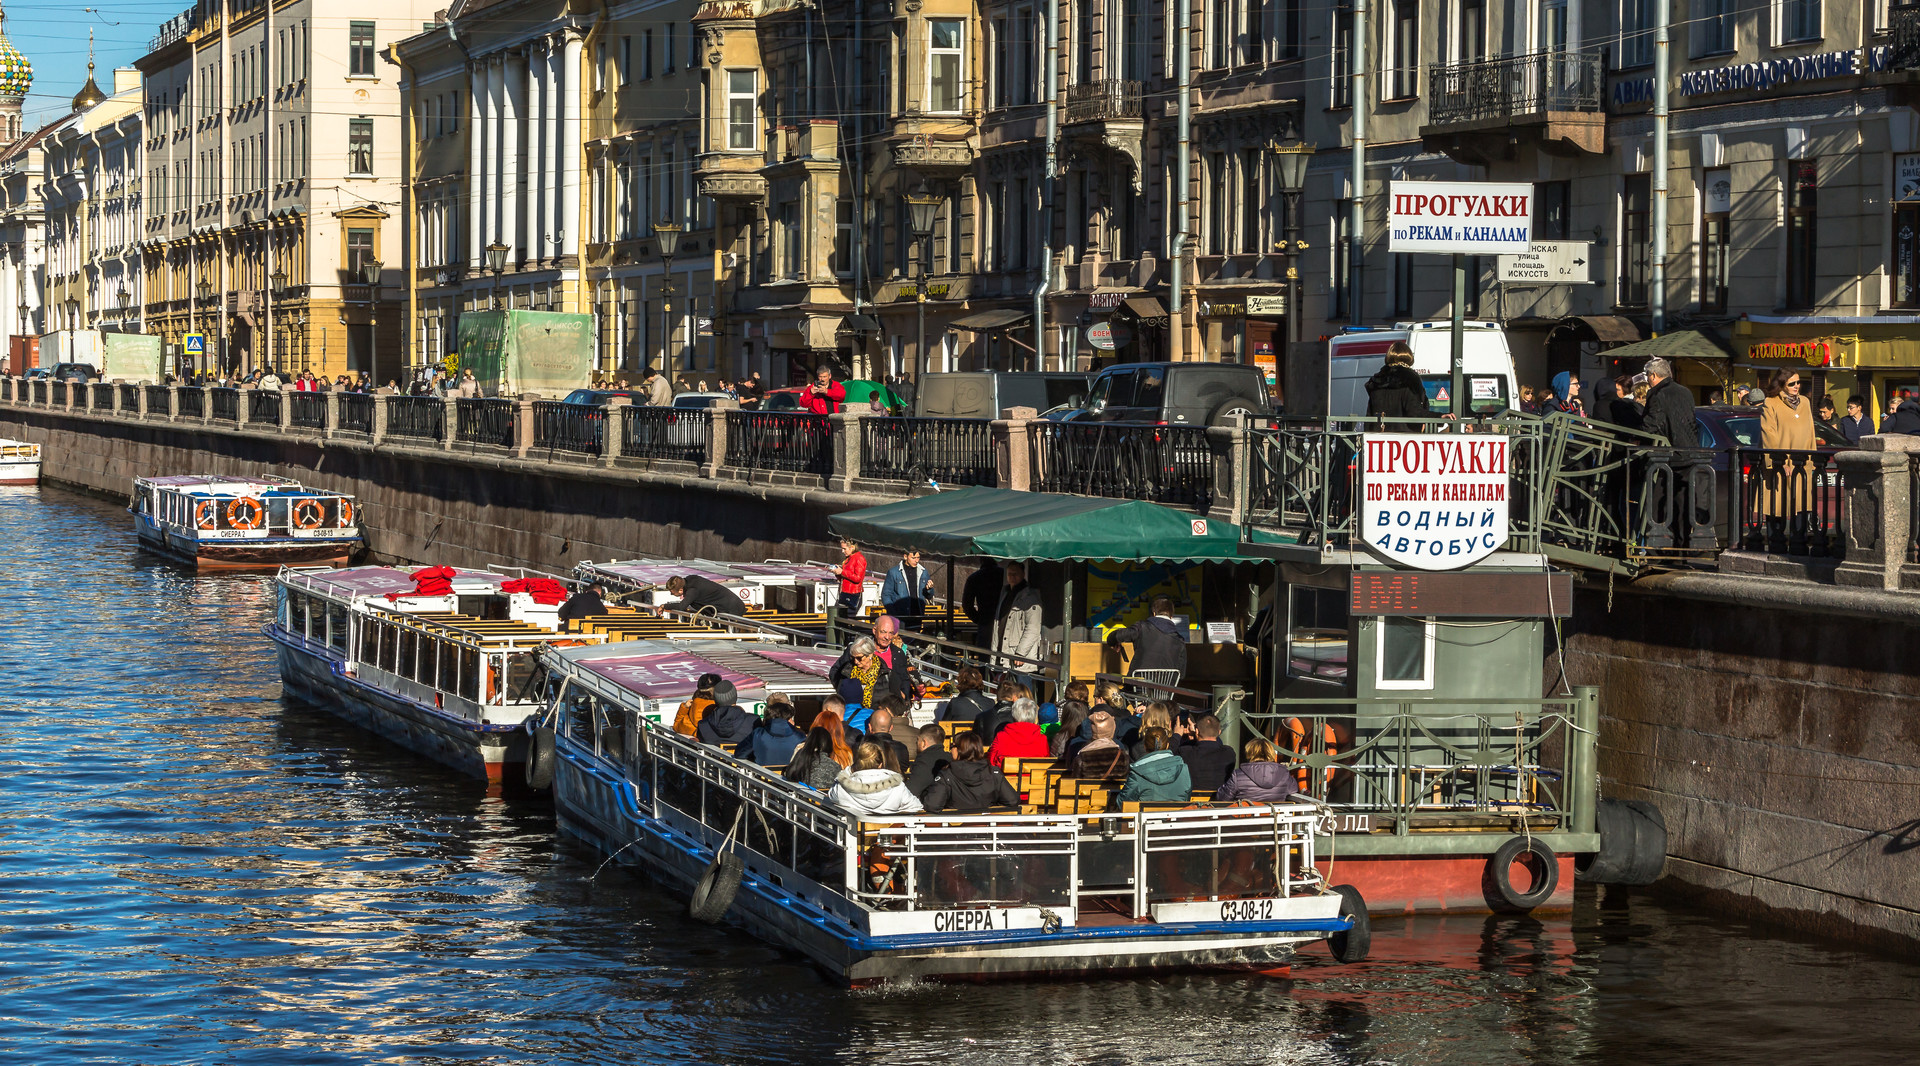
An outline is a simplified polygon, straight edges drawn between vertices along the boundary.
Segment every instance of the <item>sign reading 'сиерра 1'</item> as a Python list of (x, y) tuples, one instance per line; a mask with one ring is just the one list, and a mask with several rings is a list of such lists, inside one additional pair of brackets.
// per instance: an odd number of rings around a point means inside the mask
[(1395, 181), (1390, 183), (1389, 225), (1391, 253), (1483, 254), (1525, 253), (1531, 242), (1531, 221), (1533, 210), (1533, 185), (1522, 183)]
[(1367, 433), (1362, 435), (1361, 484), (1363, 492), (1361, 534), (1363, 542), (1390, 560), (1423, 570), (1451, 570), (1471, 565), (1502, 547), (1509, 537), (1510, 437), (1498, 434), (1419, 434)]

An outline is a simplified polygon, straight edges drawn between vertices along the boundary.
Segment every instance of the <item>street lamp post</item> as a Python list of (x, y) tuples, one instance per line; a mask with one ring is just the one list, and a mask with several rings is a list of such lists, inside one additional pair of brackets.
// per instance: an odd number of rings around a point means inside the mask
[(64, 302), (63, 306), (67, 313), (70, 331), (78, 331), (78, 316), (80, 309), (80, 302), (75, 298), (70, 296)]
[(492, 305), (496, 310), (499, 306), (499, 283), (504, 270), (509, 248), (501, 242), (495, 241), (484, 248), (487, 269), (494, 275), (494, 283), (491, 298)]
[(377, 327), (378, 303), (382, 274), (382, 262), (377, 259), (369, 259), (366, 264), (369, 288), (368, 299), (369, 318), (368, 353), (368, 370), (378, 381), (377, 344)]
[(131, 300), (131, 295), (124, 285), (118, 290), (117, 299), (121, 315), (121, 328), (125, 332), (128, 311)]
[[(213, 286), (203, 275), (198, 282), (198, 291), (200, 304), (204, 306), (212, 298)], [(205, 345), (205, 336), (203, 331), (202, 340), (201, 364), (194, 369), (201, 371), (205, 371), (210, 368), (206, 365), (208, 357)]]
[[(273, 303), (270, 308), (276, 310), (283, 301), (286, 293), (288, 277), (283, 268), (276, 268), (269, 278)], [(278, 328), (273, 328), (268, 338), (268, 365), (288, 369), (287, 362), (277, 359)], [(277, 326), (270, 314), (269, 326)]]
[(909, 225), (917, 241), (919, 277), (917, 286), (918, 330), (916, 349), (915, 389), (927, 372), (926, 341), (926, 313), (927, 289), (926, 276), (930, 267), (930, 240), (942, 199), (928, 194), (923, 183), (916, 193), (905, 198), (909, 211)]
[(671, 262), (676, 255), (683, 227), (675, 223), (663, 221), (653, 226), (659, 253), (663, 262), (663, 277), (662, 364), (661, 371), (671, 380), (670, 352), (672, 279), (671, 274)]
[[(1300, 199), (1303, 192), (1307, 168), (1316, 150), (1315, 144), (1291, 138), (1273, 146), (1280, 189), (1284, 198), (1286, 214), (1285, 238), (1279, 245), (1287, 257), (1287, 339), (1289, 349), (1301, 340), (1302, 313), (1298, 266), (1300, 253), (1306, 249), (1306, 242), (1300, 239)], [(1276, 367), (1285, 366), (1284, 361), (1276, 360)]]

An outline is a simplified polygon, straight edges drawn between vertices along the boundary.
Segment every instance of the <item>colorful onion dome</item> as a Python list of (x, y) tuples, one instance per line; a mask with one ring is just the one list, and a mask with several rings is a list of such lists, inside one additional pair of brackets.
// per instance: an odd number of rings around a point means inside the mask
[(4, 12), (0, 12), (0, 97), (23, 97), (28, 93), (32, 80), (32, 66), (26, 57), (20, 53), (4, 34)]

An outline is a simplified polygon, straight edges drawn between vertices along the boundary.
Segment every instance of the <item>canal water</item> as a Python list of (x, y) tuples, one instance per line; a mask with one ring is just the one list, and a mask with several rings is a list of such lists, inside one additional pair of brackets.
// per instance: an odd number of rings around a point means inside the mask
[(265, 637), (272, 588), (259, 576), (196, 576), (137, 551), (120, 507), (48, 488), (0, 492), (0, 536), (11, 563), (0, 609), (0, 795), (0, 1061), (43, 1063), (719, 1063), (1026, 1064), (1615, 1063), (1910, 1063), (1920, 1057), (1920, 967), (1733, 924), (1636, 896), (1601, 899), (1584, 889), (1571, 917), (1382, 920), (1371, 962), (1343, 968), (1310, 949), (1292, 978), (1203, 977), (847, 992), (753, 938), (688, 922), (679, 904), (556, 836), (552, 811), (542, 800), (507, 798), (358, 732), (316, 709), (284, 703)]

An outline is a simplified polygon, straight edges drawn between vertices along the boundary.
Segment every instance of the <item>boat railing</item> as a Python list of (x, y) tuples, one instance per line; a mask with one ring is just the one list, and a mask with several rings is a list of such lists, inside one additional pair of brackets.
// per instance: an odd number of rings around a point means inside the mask
[(1373, 814), (1375, 827), (1406, 834), (1421, 816), (1497, 815), (1577, 832), (1590, 832), (1598, 724), (1597, 689), (1581, 687), (1564, 697), (1423, 700), (1383, 697), (1352, 699), (1276, 699), (1268, 710), (1241, 710), (1231, 713), (1222, 737), (1235, 746), (1254, 734), (1271, 740), (1303, 793), (1338, 810)]
[(1142, 812), (1136, 827), (1135, 915), (1149, 915), (1155, 905), (1180, 901), (1285, 897), (1317, 889), (1321, 883), (1314, 867), (1314, 835), (1321, 816), (1314, 808), (1300, 805), (1238, 807)]

